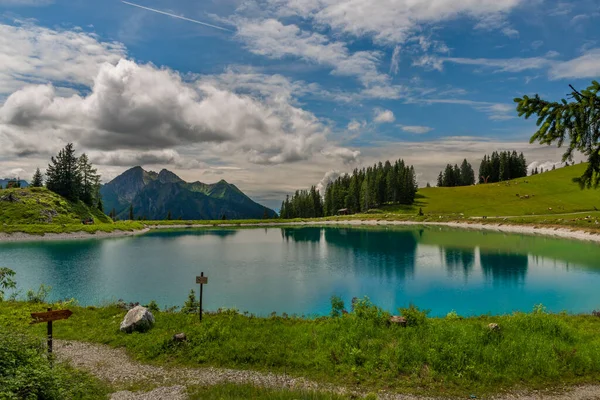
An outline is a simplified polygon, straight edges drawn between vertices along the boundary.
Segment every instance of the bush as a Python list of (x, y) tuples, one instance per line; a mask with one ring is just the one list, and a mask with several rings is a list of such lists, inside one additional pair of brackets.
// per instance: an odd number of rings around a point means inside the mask
[(160, 310), (158, 303), (154, 300), (151, 300), (145, 307), (152, 313), (158, 313)]
[(427, 324), (427, 316), (431, 310), (421, 310), (413, 304), (411, 303), (408, 308), (399, 308), (399, 311), (402, 316), (405, 317), (407, 326), (421, 326)]
[(363, 299), (355, 299), (353, 306), (353, 314), (360, 319), (374, 322), (382, 325), (387, 324), (390, 317), (389, 313), (374, 305), (366, 295)]
[(0, 301), (3, 301), (5, 293), (5, 290), (10, 289), (16, 289), (16, 283), (14, 279), (15, 272), (11, 269), (2, 267), (0, 270)]
[(182, 306), (181, 312), (188, 313), (193, 313), (198, 312), (199, 303), (196, 299), (195, 295), (195, 291), (191, 288), (188, 298), (185, 302), (183, 308)]
[(343, 300), (338, 296), (335, 295), (330, 298), (331, 304), (331, 314), (330, 312), (331, 317), (340, 317), (343, 313), (345, 305), (344, 304)]
[(85, 374), (58, 363), (52, 369), (47, 358), (44, 354), (44, 350), (35, 339), (25, 336), (17, 335), (0, 329), (0, 399), (14, 400), (21, 399), (37, 399), (52, 400), (75, 399), (98, 399), (105, 398), (108, 392), (107, 387)]
[(41, 284), (37, 292), (35, 292), (31, 289), (27, 291), (26, 298), (27, 296), (27, 302), (32, 303), (46, 303), (46, 300), (48, 296), (51, 291), (51, 287), (43, 284)]

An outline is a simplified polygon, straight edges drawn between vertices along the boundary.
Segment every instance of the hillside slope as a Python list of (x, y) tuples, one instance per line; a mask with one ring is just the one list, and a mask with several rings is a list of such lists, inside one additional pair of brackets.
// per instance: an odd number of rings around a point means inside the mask
[(581, 190), (577, 183), (573, 182), (573, 178), (581, 176), (586, 167), (586, 163), (562, 168), (536, 175), (503, 182), (463, 187), (443, 188), (435, 187), (418, 189), (416, 203), (410, 207), (388, 206), (382, 208), (388, 212), (409, 213), (416, 213), (420, 207), (427, 214), (464, 214), (464, 216), (520, 216), (529, 215), (560, 214), (573, 212), (592, 211), (600, 208), (600, 190), (588, 189)]
[(206, 184), (199, 182), (187, 183), (172, 172), (164, 169), (158, 173), (145, 171), (140, 167), (134, 167), (102, 186), (101, 191), (105, 208), (108, 212), (114, 208), (119, 219), (125, 219), (129, 217), (129, 208), (132, 204), (135, 217), (144, 217), (151, 220), (164, 220), (170, 212), (173, 219), (198, 220), (221, 219), (224, 214), (228, 219), (261, 219), (265, 214), (271, 218), (276, 216), (275, 212), (255, 202), (234, 186), (222, 180), (214, 184)]
[(81, 224), (81, 219), (93, 218), (96, 223), (108, 223), (112, 224), (112, 220), (97, 209), (86, 206), (83, 202), (73, 203), (58, 195), (44, 188), (22, 188), (20, 189), (6, 189), (0, 191), (0, 224), (12, 225), (35, 224)]

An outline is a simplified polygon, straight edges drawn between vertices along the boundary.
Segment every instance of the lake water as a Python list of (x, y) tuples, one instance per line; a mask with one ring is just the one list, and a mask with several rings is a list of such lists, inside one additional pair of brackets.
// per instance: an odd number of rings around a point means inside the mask
[(600, 248), (597, 244), (550, 238), (432, 227), (326, 228), (309, 227), (159, 231), (135, 237), (55, 242), (0, 243), (0, 265), (14, 269), (20, 289), (36, 288), (42, 283), (52, 286), (51, 299), (75, 298), (83, 305), (100, 304), (118, 299), (144, 303), (154, 299), (161, 305), (182, 305), (190, 289), (198, 289), (194, 278), (202, 271), (209, 277), (204, 292), (204, 309), (214, 310), (220, 307), (233, 307), (261, 315), (273, 312), (303, 315), (320, 315), (329, 313), (331, 295), (339, 295), (349, 305), (353, 297), (368, 296), (375, 304), (392, 311), (411, 302), (439, 317), (454, 309), (461, 315), (509, 313), (516, 310), (529, 311), (535, 304), (542, 303), (551, 311), (587, 312), (600, 308)]

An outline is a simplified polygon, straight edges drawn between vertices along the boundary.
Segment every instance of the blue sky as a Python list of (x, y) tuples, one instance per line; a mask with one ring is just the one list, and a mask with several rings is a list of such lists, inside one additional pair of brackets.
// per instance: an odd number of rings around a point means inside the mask
[(512, 98), (537, 93), (553, 99), (566, 96), (569, 83), (581, 88), (600, 75), (600, 4), (591, 0), (573, 2), (546, 0), (278, 0), (132, 1), (144, 9), (120, 1), (0, 0), (0, 61), (9, 67), (0, 69), (0, 175), (29, 175), (68, 140), (90, 155), (107, 180), (138, 163), (149, 169), (169, 168), (187, 180), (214, 181), (225, 178), (267, 205), (276, 206), (286, 194), (379, 160), (402, 158), (415, 165), (421, 185), (433, 180), (447, 162), (456, 163), (467, 157), (477, 169), (483, 153), (512, 148), (524, 152), (532, 164), (560, 162), (560, 149), (527, 144), (535, 123), (517, 118)]

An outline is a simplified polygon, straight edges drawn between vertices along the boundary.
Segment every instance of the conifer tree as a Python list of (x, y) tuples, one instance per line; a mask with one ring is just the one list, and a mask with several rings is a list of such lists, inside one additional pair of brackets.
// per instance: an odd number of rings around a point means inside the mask
[(134, 220), (134, 211), (133, 206), (134, 205), (130, 204), (129, 211), (129, 220)]
[(42, 187), (43, 185), (43, 177), (41, 172), (39, 168), (37, 168), (32, 178), (32, 181), (30, 186), (35, 187)]
[(46, 173), (47, 177), (46, 185), (48, 189), (72, 201), (78, 201), (80, 195), (82, 182), (78, 159), (75, 155), (73, 144), (69, 143), (64, 149), (60, 150), (56, 157), (52, 157)]

